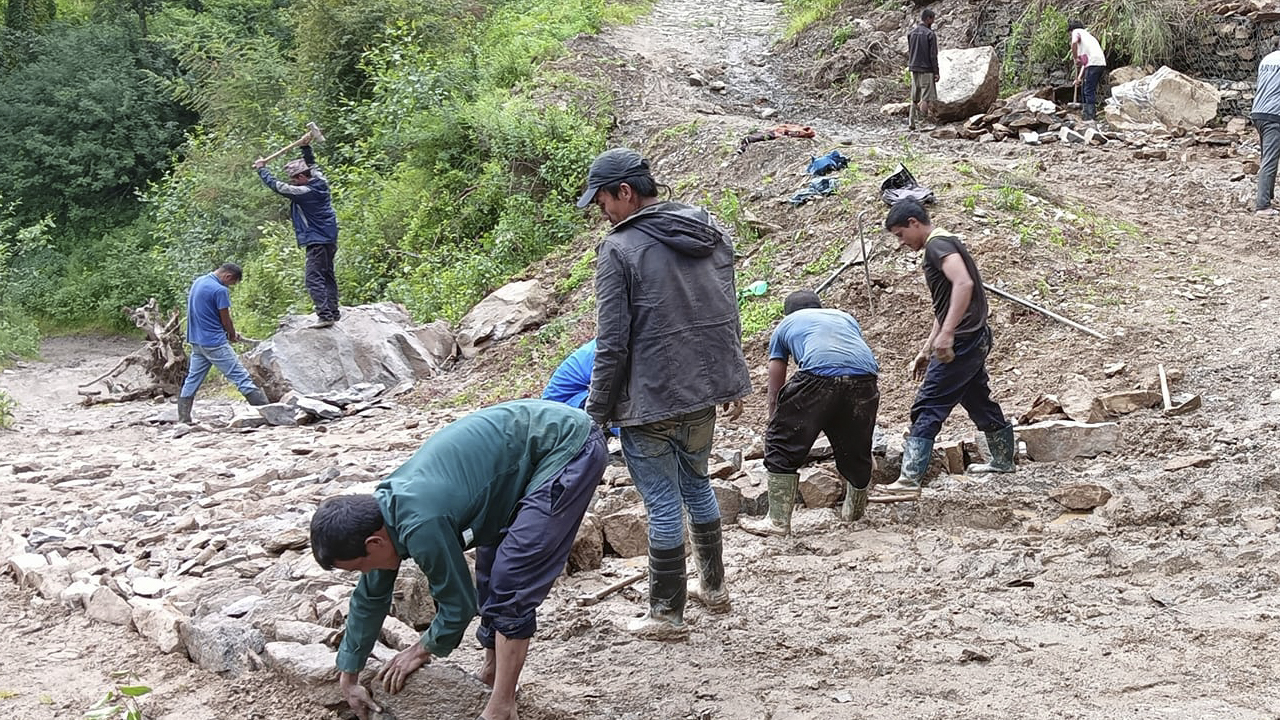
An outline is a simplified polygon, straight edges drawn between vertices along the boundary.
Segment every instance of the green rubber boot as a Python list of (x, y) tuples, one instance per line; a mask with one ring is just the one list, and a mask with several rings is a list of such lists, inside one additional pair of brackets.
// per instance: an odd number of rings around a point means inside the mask
[(990, 463), (969, 465), (966, 469), (967, 473), (1011, 473), (1015, 471), (1014, 459), (1016, 450), (1016, 438), (1011, 424), (997, 430), (984, 432)]
[(852, 522), (859, 520), (864, 516), (868, 500), (868, 493), (867, 488), (855, 488), (851, 483), (847, 483), (846, 495), (840, 511), (840, 516), (843, 521)]
[(778, 473), (768, 472), (768, 483), (769, 510), (766, 518), (755, 520), (740, 520), (739, 524), (742, 529), (753, 534), (763, 536), (785, 536), (791, 533), (791, 519), (794, 507), (799, 478), (798, 473)]
[(922, 481), (928, 469), (933, 445), (933, 439), (915, 437), (907, 437), (904, 442), (904, 446), (900, 476), (896, 482), (883, 487), (885, 493), (898, 495), (919, 496), (921, 492)]

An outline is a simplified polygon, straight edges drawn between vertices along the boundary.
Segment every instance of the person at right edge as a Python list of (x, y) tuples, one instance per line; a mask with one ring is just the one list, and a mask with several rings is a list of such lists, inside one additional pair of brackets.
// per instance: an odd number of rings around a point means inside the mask
[(1092, 121), (1096, 119), (1097, 101), (1097, 89), (1102, 77), (1106, 73), (1107, 64), (1104, 52), (1099, 42), (1084, 26), (1079, 20), (1071, 20), (1068, 25), (1068, 29), (1071, 34), (1071, 52), (1079, 67), (1074, 84), (1081, 87), (1082, 116), (1085, 121)]
[[(578, 207), (596, 204), (613, 226), (599, 247), (595, 280), (598, 314), (596, 355), (585, 410), (598, 424), (619, 426), (624, 458), (648, 514), (649, 612), (627, 629), (644, 639), (678, 639), (688, 636), (683, 613), (690, 597), (714, 612), (727, 612), (732, 606), (725, 586), (720, 510), (707, 473), (718, 405), (724, 404), (730, 420), (741, 414), (741, 401), (752, 389), (742, 348), (731, 239), (703, 209), (661, 199), (648, 162), (632, 149), (616, 148), (603, 153), (592, 162)], [(686, 587), (684, 512), (688, 511), (699, 582)]]
[(1256, 91), (1250, 117), (1259, 134), (1261, 150), (1260, 168), (1257, 175), (1255, 214), (1264, 217), (1280, 216), (1280, 211), (1272, 206), (1277, 167), (1280, 162), (1280, 50), (1265, 55), (1259, 66)]
[(925, 208), (915, 201), (903, 200), (891, 207), (884, 227), (899, 239), (901, 246), (914, 251), (924, 250), (924, 270), (935, 317), (927, 343), (912, 361), (913, 379), (924, 379), (913, 402), (909, 435), (905, 440), (899, 479), (883, 488), (886, 493), (919, 496), (936, 436), (955, 405), (962, 404), (979, 430), (985, 434), (989, 463), (968, 466), (967, 473), (1008, 473), (1014, 471), (1015, 438), (1013, 428), (991, 396), (986, 361), (993, 339), (986, 320), (988, 308), (980, 274), (970, 253), (959, 238), (940, 228), (935, 228)]

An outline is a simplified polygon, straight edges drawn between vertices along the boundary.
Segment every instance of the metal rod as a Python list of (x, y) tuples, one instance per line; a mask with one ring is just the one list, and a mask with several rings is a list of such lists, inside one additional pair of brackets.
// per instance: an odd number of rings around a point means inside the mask
[(1017, 303), (1087, 334), (1101, 340), (1107, 339), (1105, 336), (1085, 326), (1064, 317), (1024, 299), (1004, 291), (984, 282), (983, 287), (996, 295)]
[(868, 301), (868, 309), (874, 315), (875, 312), (871, 286), (871, 281), (869, 271), (869, 256), (866, 247), (863, 231), (863, 219), (868, 211), (864, 210), (857, 215), (857, 228), (859, 240), (861, 248), (864, 272), (865, 284)]

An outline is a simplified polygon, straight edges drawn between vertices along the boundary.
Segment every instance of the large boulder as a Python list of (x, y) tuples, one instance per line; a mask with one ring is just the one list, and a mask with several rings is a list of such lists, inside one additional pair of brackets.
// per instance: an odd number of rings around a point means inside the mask
[(304, 395), (321, 395), (363, 383), (380, 384), (390, 388), (404, 382), (435, 376), (454, 354), (454, 341), (446, 322), (440, 321), (424, 326), (417, 325), (402, 306), (388, 302), (343, 309), (342, 318), (331, 328), (317, 329), (312, 327), (314, 321), (305, 316), (287, 316), (274, 335), (243, 357), (245, 365), (270, 398), (279, 398), (291, 391)]
[(1167, 127), (1202, 128), (1218, 115), (1219, 93), (1214, 86), (1187, 76), (1163, 65), (1154, 74), (1113, 87), (1111, 98), (1106, 107), (1106, 118), (1112, 124), (1124, 130), (1159, 125)]
[(1016, 428), (1017, 435), (1026, 445), (1028, 457), (1037, 462), (1053, 462), (1070, 460), (1076, 458), (1092, 458), (1102, 453), (1113, 452), (1118, 448), (1120, 437), (1119, 427), (1115, 422), (1087, 423), (1074, 421), (1050, 420)]
[(998, 98), (1000, 81), (1000, 61), (995, 49), (990, 46), (944, 50), (939, 53), (941, 80), (937, 85), (938, 102), (936, 106), (937, 120), (944, 122), (962, 120), (977, 114), (985, 113)]
[(535, 279), (508, 284), (492, 293), (475, 306), (460, 322), (457, 337), (457, 343), (463, 357), (469, 358), (474, 357), (493, 343), (513, 336), (525, 330), (541, 324), (546, 319), (549, 296)]

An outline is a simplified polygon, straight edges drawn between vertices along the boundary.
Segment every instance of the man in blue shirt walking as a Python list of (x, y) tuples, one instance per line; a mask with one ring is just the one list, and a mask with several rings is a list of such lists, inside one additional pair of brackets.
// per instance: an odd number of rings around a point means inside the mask
[[(769, 421), (765, 441), (765, 467), (768, 472), (769, 514), (764, 520), (739, 522), (744, 530), (759, 535), (789, 535), (798, 481), (798, 468), (804, 464), (820, 431), (826, 434), (834, 450), (837, 468), (846, 481), (847, 490), (840, 517), (847, 521), (856, 521), (864, 515), (873, 465), (872, 442), (879, 401), (877, 377), (878, 365), (854, 317), (842, 311), (822, 308), (818, 295), (810, 290), (791, 293), (784, 301), (785, 317), (771, 336), (768, 369), (768, 401)], [(795, 357), (799, 370), (788, 382), (787, 370), (789, 358)]]
[(240, 340), (230, 316), (229, 287), (238, 283), (242, 277), (241, 267), (227, 262), (214, 271), (197, 279), (189, 290), (187, 312), (187, 339), (191, 346), (188, 374), (178, 396), (178, 422), (192, 424), (191, 411), (195, 395), (211, 367), (217, 367), (239, 390), (250, 404), (255, 406), (268, 404), (268, 398), (254, 382), (238, 359), (230, 343)]

